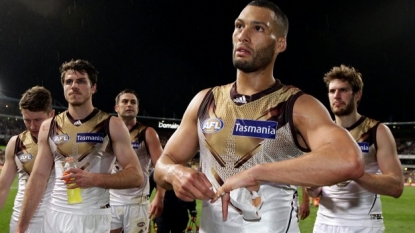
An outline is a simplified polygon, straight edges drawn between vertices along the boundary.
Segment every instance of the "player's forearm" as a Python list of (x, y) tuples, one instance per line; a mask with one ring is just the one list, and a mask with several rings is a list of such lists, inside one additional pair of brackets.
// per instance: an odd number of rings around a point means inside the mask
[(154, 198), (159, 198), (157, 199), (163, 200), (165, 195), (166, 190), (160, 186), (158, 184), (157, 186), (155, 196)]
[(172, 185), (171, 185), (173, 173), (174, 172), (182, 165), (178, 164), (175, 164), (168, 156), (164, 155), (162, 155), (159, 159), (155, 167), (154, 172), (154, 180), (157, 184), (159, 186), (166, 190), (170, 190), (172, 189)]
[(258, 165), (250, 169), (255, 180), (262, 182), (269, 182), (281, 184), (294, 185), (310, 187), (315, 187), (332, 185), (345, 180), (351, 179), (355, 179), (362, 176), (364, 164), (359, 151), (341, 146), (337, 147), (338, 151), (334, 149), (336, 145), (332, 145), (331, 148), (318, 150), (309, 153), (298, 158), (291, 159), (278, 162)]
[(302, 191), (302, 203), (309, 204), (309, 199), (310, 195), (308, 193), (307, 189), (305, 187), (301, 187)]
[(141, 187), (144, 183), (144, 179), (142, 170), (138, 168), (134, 167), (128, 167), (117, 173), (113, 174), (93, 173), (91, 174), (94, 181), (94, 186), (109, 189), (121, 189), (134, 188)]
[(28, 225), (36, 210), (44, 194), (46, 188), (47, 182), (47, 178), (35, 177), (33, 173), (26, 186), (25, 193), (31, 195), (24, 195), (23, 206), (22, 204), (21, 212), (18, 223), (18, 227), (21, 231), (19, 232), (26, 232)]
[(400, 197), (403, 191), (403, 181), (399, 175), (389, 174), (370, 174), (366, 173), (362, 177), (354, 181), (360, 185), (360, 186), (369, 191), (374, 193), (391, 196), (396, 198)]
[(10, 190), (10, 188), (2, 187), (1, 183), (0, 185), (0, 210), (2, 209), (7, 198)]

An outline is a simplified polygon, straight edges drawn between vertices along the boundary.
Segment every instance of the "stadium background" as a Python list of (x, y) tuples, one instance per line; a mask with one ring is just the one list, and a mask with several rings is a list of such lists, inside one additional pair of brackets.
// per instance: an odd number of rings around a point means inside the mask
[[(383, 207), (385, 218), (386, 232), (390, 232), (411, 233), (415, 230), (415, 184), (408, 183), (409, 178), (415, 179), (415, 122), (384, 122), (391, 130), (395, 138), (405, 180), (405, 190), (403, 195), (398, 199), (382, 196)], [(4, 160), (4, 147), (11, 136), (18, 134), (25, 129), (20, 112), (18, 108), (18, 99), (8, 97), (0, 93), (0, 170)], [(180, 123), (180, 119), (176, 118), (168, 118), (154, 117), (139, 115), (138, 120), (143, 123), (154, 128), (158, 133), (163, 147)], [(4, 208), (0, 212), (0, 233), (8, 232), (8, 226), (13, 204), (14, 196), (17, 191), (13, 187)], [(312, 232), (312, 229), (316, 213), (318, 207), (311, 206), (311, 215), (305, 220), (300, 222), (300, 227), (303, 232)], [(199, 156), (198, 153), (188, 165), (197, 169), (199, 164)], [(63, 111), (67, 108), (55, 102), (54, 107), (56, 114)], [(199, 200), (197, 207), (200, 211), (201, 205)]]

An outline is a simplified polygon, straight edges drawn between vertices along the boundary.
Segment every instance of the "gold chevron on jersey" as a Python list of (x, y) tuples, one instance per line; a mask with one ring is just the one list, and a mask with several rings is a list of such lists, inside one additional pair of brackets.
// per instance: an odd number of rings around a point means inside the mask
[(49, 135), (54, 144), (52, 150), (55, 149), (61, 156), (66, 157), (72, 155), (73, 144), (76, 144), (78, 148), (78, 160), (79, 162), (85, 159), (89, 154), (102, 154), (102, 150), (113, 150), (105, 145), (109, 142), (108, 127), (111, 115), (105, 112), (95, 109), (82, 123), (81, 125), (77, 124), (66, 111), (55, 116), (52, 123)]
[[(291, 86), (287, 86), (276, 80), (275, 84), (263, 91), (248, 96), (237, 93), (236, 83), (214, 87), (207, 92), (199, 107), (197, 115), (199, 146), (202, 170), (216, 189), (228, 178), (239, 172), (243, 171), (257, 165), (295, 158), (302, 155), (310, 149), (304, 148), (299, 144), (293, 121), (293, 110), (295, 102), (304, 93), (298, 88)], [(283, 186), (290, 192), (295, 191), (296, 187)], [(247, 103), (234, 100), (243, 96)], [(293, 196), (287, 193), (289, 197)]]
[(288, 104), (288, 100), (301, 90), (295, 87), (283, 85), (277, 80), (276, 84), (260, 93), (255, 94), (255, 98), (248, 98), (251, 100), (242, 105), (234, 102), (234, 95), (232, 90), (235, 88), (235, 83), (216, 87), (212, 89), (208, 92), (201, 105), (198, 112), (199, 122), (203, 122), (199, 126), (204, 135), (204, 145), (222, 168), (226, 166), (225, 160), (222, 157), (232, 151), (232, 154), (236, 156), (231, 163), (236, 168), (240, 167), (253, 156), (262, 150), (264, 140), (275, 139), (279, 129), (288, 123), (287, 119), (292, 119), (285, 116)]
[(362, 150), (362, 152), (366, 153), (369, 151), (369, 147), (374, 144), (375, 144), (376, 147), (376, 134), (377, 126), (378, 126), (380, 122), (376, 120), (363, 116), (358, 120), (358, 121), (351, 126), (347, 128), (346, 128), (350, 133), (355, 140), (359, 145)]
[(147, 126), (144, 125), (139, 122), (135, 122), (137, 123), (129, 130), (130, 134), (130, 138), (132, 145), (134, 149), (138, 149), (139, 145), (142, 141), (144, 139), (140, 139), (140, 135), (141, 133)]
[(26, 130), (18, 135), (16, 139), (15, 149), (14, 153), (16, 157), (18, 162), (21, 163), (22, 168), (26, 173), (30, 175), (32, 171), (36, 155), (38, 150), (37, 139), (32, 136), (29, 130)]

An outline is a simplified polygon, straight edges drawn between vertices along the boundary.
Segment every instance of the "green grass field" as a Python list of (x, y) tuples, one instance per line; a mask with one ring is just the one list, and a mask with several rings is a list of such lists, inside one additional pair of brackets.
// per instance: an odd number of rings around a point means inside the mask
[[(385, 233), (411, 233), (415, 232), (415, 187), (405, 187), (404, 192), (400, 198), (396, 199), (391, 197), (383, 196), (381, 198), (383, 207), (384, 219), (386, 229)], [(17, 190), (17, 179), (13, 185), (10, 193), (4, 207), (0, 212), (0, 233), (9, 233), (9, 224), (13, 203)], [(300, 221), (300, 228), (302, 233), (311, 233), (316, 215), (317, 207), (311, 206), (311, 211), (310, 215), (307, 219)], [(198, 212), (201, 213), (201, 202), (197, 200), (197, 208)], [(199, 213), (198, 220), (201, 218)]]
[[(386, 233), (411, 233), (415, 232), (415, 187), (405, 187), (404, 191), (401, 197), (397, 199), (387, 196), (381, 196), (382, 206), (384, 218), (385, 230)], [(313, 226), (317, 211), (317, 207), (312, 206), (310, 215), (307, 219), (300, 221), (300, 226), (301, 232), (306, 233), (312, 232)]]

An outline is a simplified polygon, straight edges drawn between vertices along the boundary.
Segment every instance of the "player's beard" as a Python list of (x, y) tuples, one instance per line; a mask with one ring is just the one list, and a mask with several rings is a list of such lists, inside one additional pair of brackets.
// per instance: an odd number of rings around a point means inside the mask
[(82, 98), (78, 97), (78, 99), (72, 99), (74, 100), (67, 99), (68, 103), (73, 106), (76, 107), (82, 106), (88, 101), (92, 98), (92, 96), (88, 97), (82, 96)]
[(233, 63), (234, 67), (246, 73), (249, 73), (257, 71), (265, 67), (271, 63), (275, 52), (275, 42), (273, 42), (273, 43), (266, 47), (258, 50), (256, 53), (252, 54), (252, 60), (248, 61), (244, 60), (236, 60), (235, 57), (236, 48), (234, 46), (233, 55)]
[(348, 104), (345, 105), (345, 108), (341, 109), (337, 109), (337, 110), (332, 107), (334, 106), (331, 106), (331, 109), (334, 115), (340, 117), (349, 115), (354, 111), (356, 104), (352, 99)]

